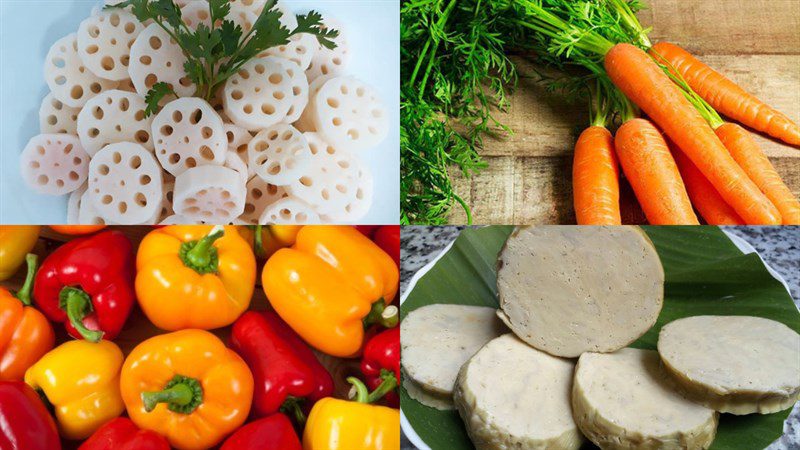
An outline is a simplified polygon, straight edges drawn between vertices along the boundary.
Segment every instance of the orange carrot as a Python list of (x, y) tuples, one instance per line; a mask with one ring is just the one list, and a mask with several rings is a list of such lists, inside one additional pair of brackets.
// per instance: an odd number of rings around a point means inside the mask
[(682, 76), (692, 89), (711, 105), (717, 111), (745, 125), (796, 146), (800, 144), (800, 127), (785, 115), (774, 109), (743, 89), (732, 81), (695, 58), (679, 46), (665, 42), (660, 42), (653, 46), (650, 52), (659, 61), (663, 58)]
[(781, 224), (781, 218), (776, 208), (749, 178), (727, 151), (704, 118), (656, 63), (643, 51), (631, 44), (616, 44), (606, 53), (604, 64), (607, 72), (613, 83), (632, 101), (639, 106), (692, 161), (717, 190), (723, 198), (747, 223), (760, 224)]
[(621, 225), (619, 194), (619, 172), (617, 159), (614, 151), (612, 134), (604, 127), (600, 126), (591, 126), (582, 132), (576, 144), (573, 165), (573, 188), (574, 206), (578, 225)]
[(675, 162), (661, 133), (650, 121), (643, 119), (633, 119), (624, 123), (616, 133), (615, 142), (616, 152), (623, 170), (632, 187), (649, 223), (653, 225), (698, 225), (699, 222), (695, 214)]
[(707, 223), (711, 225), (744, 225), (744, 221), (736, 213), (722, 198), (716, 190), (685, 154), (672, 144), (670, 147), (692, 203), (696, 209)]
[(747, 130), (736, 124), (725, 123), (715, 130), (720, 139), (736, 161), (772, 202), (781, 213), (783, 225), (800, 225), (800, 204), (791, 191), (783, 182), (774, 167)]

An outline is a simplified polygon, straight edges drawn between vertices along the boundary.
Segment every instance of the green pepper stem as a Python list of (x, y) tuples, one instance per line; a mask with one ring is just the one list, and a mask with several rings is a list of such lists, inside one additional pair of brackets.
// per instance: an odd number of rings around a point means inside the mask
[(224, 228), (221, 226), (215, 226), (206, 236), (199, 240), (186, 242), (182, 245), (179, 254), (184, 264), (201, 274), (210, 273), (216, 273), (218, 268), (218, 257), (217, 250), (213, 245), (215, 241), (224, 236)]
[(33, 283), (37, 268), (38, 262), (38, 257), (36, 254), (28, 253), (25, 259), (27, 266), (27, 272), (24, 284), (20, 290), (15, 295), (23, 304), (27, 306), (31, 305), (31, 292), (33, 287)]
[(166, 385), (164, 389), (160, 391), (146, 392), (141, 392), (141, 399), (146, 412), (151, 412), (156, 408), (159, 403), (165, 403), (169, 410), (177, 413), (188, 414), (192, 413), (203, 401), (203, 392), (201, 384), (197, 379), (191, 378), (181, 375), (175, 375)]
[(105, 332), (98, 330), (92, 330), (86, 327), (83, 323), (83, 319), (94, 311), (90, 296), (84, 291), (78, 288), (68, 286), (63, 288), (59, 295), (59, 304), (60, 308), (66, 311), (69, 320), (71, 324), (79, 333), (83, 338), (91, 342), (99, 342), (102, 338)]
[(301, 405), (302, 400), (295, 397), (288, 396), (280, 408), (281, 412), (292, 416), (297, 424), (302, 428), (306, 421), (306, 416), (302, 410)]
[(362, 381), (355, 377), (349, 377), (345, 379), (348, 383), (352, 384), (350, 395), (351, 399), (359, 403), (368, 403), (369, 392), (366, 386)]
[(386, 328), (394, 328), (399, 322), (399, 311), (397, 307), (393, 305), (386, 306), (386, 303), (384, 299), (380, 299), (372, 304), (370, 312), (365, 317), (363, 320), (365, 328), (376, 323)]
[(369, 394), (368, 399), (368, 403), (373, 403), (379, 400), (398, 386), (398, 382), (395, 375), (391, 372), (384, 369), (381, 374), (382, 382), (374, 391)]

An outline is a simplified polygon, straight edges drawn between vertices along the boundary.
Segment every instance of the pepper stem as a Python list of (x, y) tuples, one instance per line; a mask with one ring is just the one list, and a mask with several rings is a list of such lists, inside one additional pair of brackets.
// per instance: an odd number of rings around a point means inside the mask
[(156, 408), (159, 403), (166, 403), (169, 410), (177, 413), (186, 414), (192, 413), (203, 401), (203, 392), (202, 387), (197, 379), (191, 378), (181, 375), (175, 375), (166, 385), (164, 389), (160, 391), (148, 392), (141, 393), (141, 399), (146, 412), (151, 412)]
[(353, 400), (359, 403), (369, 403), (368, 399), (369, 397), (369, 392), (366, 386), (362, 381), (355, 377), (349, 377), (345, 379), (348, 383), (352, 384), (349, 397)]
[(281, 406), (280, 410), (284, 413), (292, 416), (297, 424), (302, 428), (306, 421), (306, 416), (302, 410), (301, 405), (302, 400), (295, 397), (289, 396), (284, 402)]
[(367, 327), (374, 324), (379, 324), (386, 328), (394, 328), (399, 322), (399, 311), (397, 307), (393, 305), (386, 306), (385, 299), (381, 299), (371, 305), (371, 309), (367, 316), (363, 320), (364, 326)]
[(31, 292), (33, 287), (33, 283), (37, 268), (38, 262), (38, 257), (36, 254), (28, 253), (25, 259), (27, 266), (27, 272), (24, 284), (20, 290), (15, 295), (23, 304), (27, 306), (31, 305)]
[(83, 338), (91, 342), (99, 342), (102, 338), (105, 332), (98, 330), (91, 330), (83, 324), (83, 319), (94, 311), (93, 305), (90, 296), (84, 291), (78, 288), (66, 286), (60, 291), (59, 298), (59, 307), (67, 312), (67, 316), (71, 324)]
[(184, 264), (201, 274), (210, 273), (216, 273), (218, 269), (218, 256), (217, 249), (213, 247), (213, 243), (224, 235), (224, 228), (218, 225), (213, 228), (208, 235), (198, 240), (183, 243), (179, 251), (179, 255)]
[(262, 226), (263, 225), (259, 224), (254, 226), (254, 249), (255, 253), (258, 258), (262, 258), (265, 256), (264, 253), (262, 231)]
[(382, 369), (381, 374), (382, 382), (374, 391), (369, 394), (368, 399), (368, 403), (373, 403), (379, 400), (398, 386), (398, 382), (394, 373), (390, 371)]

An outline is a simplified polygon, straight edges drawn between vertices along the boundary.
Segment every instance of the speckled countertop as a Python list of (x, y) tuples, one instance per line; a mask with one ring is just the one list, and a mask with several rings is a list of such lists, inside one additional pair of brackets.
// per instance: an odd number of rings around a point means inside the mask
[[(751, 244), (768, 264), (785, 279), (789, 286), (796, 305), (800, 308), (800, 227), (725, 227), (726, 230), (740, 237)], [(402, 229), (401, 242), (401, 293), (404, 293), (412, 276), (439, 253), (445, 246), (455, 239), (464, 227), (437, 227), (407, 226)], [(796, 404), (794, 409), (784, 427), (784, 434), (780, 439), (769, 446), (767, 450), (793, 450), (800, 449), (800, 405)], [(402, 448), (410, 450), (416, 448), (402, 435)]]

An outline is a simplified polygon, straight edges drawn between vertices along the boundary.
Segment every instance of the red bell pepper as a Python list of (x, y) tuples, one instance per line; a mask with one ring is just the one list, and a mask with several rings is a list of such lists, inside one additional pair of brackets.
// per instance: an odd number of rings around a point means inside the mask
[(48, 318), (55, 322), (64, 323), (69, 334), (78, 339), (84, 338), (96, 343), (103, 338), (111, 340), (119, 334), (130, 312), (135, 299), (134, 280), (134, 257), (130, 240), (119, 231), (106, 231), (94, 235), (75, 239), (61, 246), (46, 258), (36, 276), (34, 288), (34, 298), (37, 305)]
[(400, 238), (401, 233), (399, 225), (388, 225), (379, 227), (375, 232), (372, 239), (383, 250), (392, 257), (398, 267), (400, 266)]
[(61, 443), (55, 422), (37, 393), (29, 386), (23, 382), (17, 381), (5, 381), (0, 383), (0, 450), (61, 450)]
[(243, 358), (253, 373), (255, 384), (253, 407), (254, 415), (261, 417), (273, 414), (281, 410), (292, 413), (298, 422), (304, 422), (303, 409), (307, 411), (319, 399), (330, 396), (333, 392), (333, 380), (327, 370), (320, 364), (311, 350), (293, 330), (273, 311), (250, 312), (245, 313), (234, 323), (231, 334), (230, 346)]
[(247, 450), (251, 449), (266, 450), (301, 450), (302, 446), (290, 420), (285, 415), (278, 413), (252, 422), (240, 428), (225, 441), (219, 450)]
[(399, 408), (399, 399), (396, 390), (400, 376), (400, 327), (394, 327), (378, 334), (369, 340), (364, 349), (364, 353), (361, 364), (361, 370), (365, 377), (367, 385), (370, 389), (386, 393), (384, 399), (387, 405), (395, 408)]
[(87, 440), (77, 450), (170, 450), (170, 446), (166, 438), (151, 430), (145, 430), (139, 429), (129, 418), (118, 417), (105, 424), (100, 428)]

